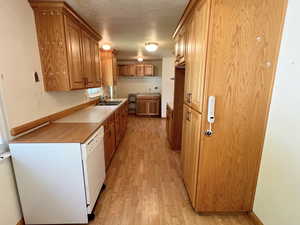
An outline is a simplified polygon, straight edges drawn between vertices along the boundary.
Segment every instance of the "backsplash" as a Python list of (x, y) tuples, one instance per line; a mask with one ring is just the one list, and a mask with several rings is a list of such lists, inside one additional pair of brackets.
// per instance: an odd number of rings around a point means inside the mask
[(116, 96), (120, 98), (127, 98), (129, 93), (150, 93), (148, 92), (155, 93), (160, 93), (161, 91), (161, 77), (149, 77), (137, 78), (129, 77), (131, 78), (123, 77), (119, 77), (118, 83), (116, 87)]

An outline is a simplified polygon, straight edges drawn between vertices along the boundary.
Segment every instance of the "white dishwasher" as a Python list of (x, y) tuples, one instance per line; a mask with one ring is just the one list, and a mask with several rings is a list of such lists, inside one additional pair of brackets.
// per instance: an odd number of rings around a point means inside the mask
[(103, 126), (94, 133), (81, 147), (82, 151), (82, 156), (84, 173), (86, 192), (87, 205), (88, 209), (88, 213), (91, 214), (104, 182), (105, 178), (105, 170), (104, 147), (104, 130)]
[(88, 215), (91, 214), (104, 182), (105, 176), (104, 145), (104, 128), (100, 127), (83, 143), (11, 143), (10, 147), (20, 200), (25, 221), (26, 224), (88, 224)]

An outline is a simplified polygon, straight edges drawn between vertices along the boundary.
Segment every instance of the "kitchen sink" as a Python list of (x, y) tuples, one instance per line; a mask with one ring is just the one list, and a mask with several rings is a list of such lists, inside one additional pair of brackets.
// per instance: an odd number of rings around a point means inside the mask
[(123, 101), (102, 101), (97, 104), (99, 106), (114, 106), (118, 105)]

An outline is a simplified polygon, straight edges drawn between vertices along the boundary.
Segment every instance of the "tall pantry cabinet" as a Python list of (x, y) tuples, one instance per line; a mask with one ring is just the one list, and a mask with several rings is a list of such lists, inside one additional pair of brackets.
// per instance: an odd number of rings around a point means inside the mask
[[(173, 36), (176, 41), (181, 30), (185, 30), (185, 85), (182, 146), (181, 158), (183, 179), (193, 207), (196, 211), (204, 213), (215, 212), (248, 212), (252, 211), (268, 115), (283, 26), (287, 2), (286, 0), (191, 0), (185, 11)], [(212, 135), (208, 134), (209, 125), (207, 117), (209, 96), (215, 96), (215, 121), (212, 125)]]

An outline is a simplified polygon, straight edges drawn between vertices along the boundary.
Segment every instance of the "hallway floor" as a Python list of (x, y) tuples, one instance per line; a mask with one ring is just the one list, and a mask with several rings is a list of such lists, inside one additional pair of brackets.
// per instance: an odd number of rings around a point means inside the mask
[(190, 203), (181, 178), (179, 154), (170, 150), (166, 137), (165, 128), (165, 121), (157, 118), (147, 118), (129, 117), (128, 128), (125, 136), (118, 149), (107, 173), (106, 189), (102, 194), (96, 206), (95, 212), (96, 216), (95, 220), (88, 223), (91, 225), (254, 225), (246, 215), (226, 216), (202, 216), (195, 213), (191, 207)]

